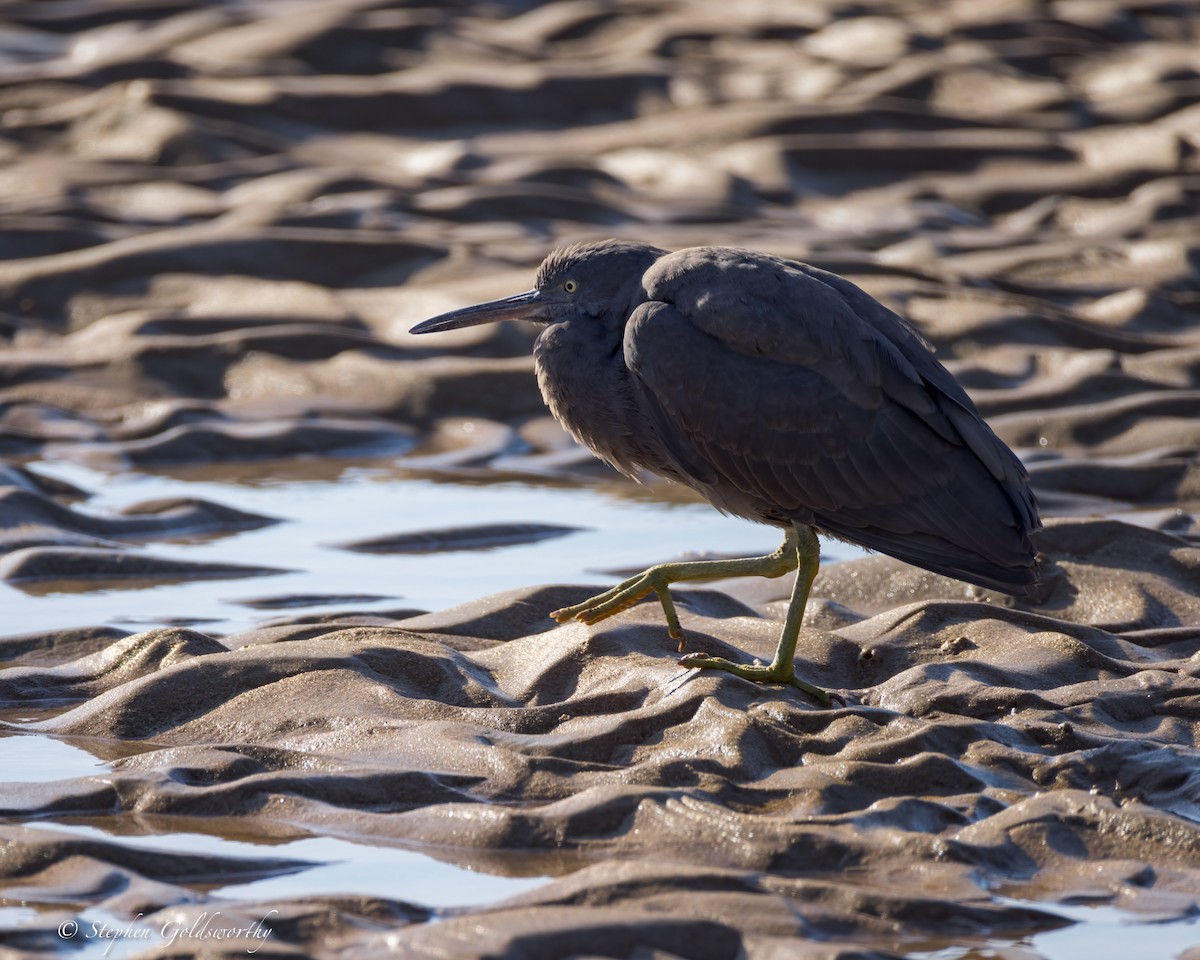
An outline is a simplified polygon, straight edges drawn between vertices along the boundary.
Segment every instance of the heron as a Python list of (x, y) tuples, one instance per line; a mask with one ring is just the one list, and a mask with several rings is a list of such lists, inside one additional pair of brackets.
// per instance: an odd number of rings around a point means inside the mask
[(796, 675), (795, 652), (808, 599), (820, 563), (818, 533), (861, 545), (933, 572), (1014, 595), (1027, 594), (1038, 581), (1037, 553), (1030, 535), (1042, 526), (1024, 465), (985, 422), (966, 393), (914, 327), (849, 280), (802, 262), (737, 248), (705, 245), (671, 252), (640, 242), (609, 240), (568, 245), (551, 251), (538, 270), (533, 290), (460, 309), (418, 323), (410, 332), (424, 334), (519, 318), (543, 326), (533, 348), (538, 385), (551, 413), (573, 437), (622, 473), (636, 479), (646, 471), (690, 487), (721, 512), (783, 529), (780, 548), (761, 557), (670, 562), (656, 565), (581, 603), (551, 613), (558, 622), (598, 623), (655, 594), (681, 654), (684, 636), (669, 588), (672, 583), (754, 576), (773, 578), (795, 571), (797, 575), (773, 662), (741, 663), (697, 652), (678, 660), (684, 667), (725, 672), (758, 683), (791, 685), (829, 706), (830, 694)]

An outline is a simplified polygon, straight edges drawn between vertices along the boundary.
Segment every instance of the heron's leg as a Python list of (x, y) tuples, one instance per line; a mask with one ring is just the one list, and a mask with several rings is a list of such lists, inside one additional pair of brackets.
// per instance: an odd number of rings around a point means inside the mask
[(794, 656), (808, 596), (819, 567), (819, 543), (814, 531), (810, 527), (797, 525), (797, 577), (779, 643), (772, 664), (764, 666), (759, 663), (751, 665), (740, 664), (718, 657), (701, 654), (691, 654), (680, 659), (681, 665), (698, 669), (721, 670), (755, 682), (792, 685), (809, 694), (827, 707), (831, 702), (831, 696), (823, 690), (797, 677), (795, 673)]
[(657, 594), (664, 611), (671, 637), (678, 640), (680, 653), (684, 648), (684, 640), (678, 617), (668, 588), (671, 583), (689, 580), (711, 580), (745, 576), (779, 577), (797, 568), (800, 535), (794, 527), (786, 533), (783, 542), (777, 550), (765, 556), (743, 559), (674, 562), (656, 565), (579, 604), (555, 611), (550, 615), (560, 623), (575, 619), (588, 624), (592, 624), (625, 610), (653, 592)]

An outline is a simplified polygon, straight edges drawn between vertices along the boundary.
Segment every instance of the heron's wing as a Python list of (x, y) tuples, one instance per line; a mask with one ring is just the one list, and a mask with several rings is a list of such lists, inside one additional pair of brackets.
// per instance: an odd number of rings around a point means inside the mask
[(963, 391), (904, 322), (850, 283), (790, 262), (714, 248), (683, 252), (662, 258), (645, 278), (652, 301), (637, 308), (626, 327), (624, 353), (640, 399), (665, 448), (696, 485), (735, 512), (813, 523), (828, 531), (933, 570), (1008, 589), (1027, 584), (1033, 552), (1027, 533), (1037, 526), (1036, 511), (1021, 464), (980, 419)]

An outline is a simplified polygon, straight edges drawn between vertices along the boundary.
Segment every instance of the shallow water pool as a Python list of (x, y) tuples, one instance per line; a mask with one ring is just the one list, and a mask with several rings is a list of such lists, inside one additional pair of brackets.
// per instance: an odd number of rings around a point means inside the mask
[[(411, 849), (352, 841), (330, 836), (313, 836), (280, 841), (264, 838), (259, 842), (217, 836), (221, 820), (212, 821), (213, 833), (177, 831), (159, 834), (136, 835), (111, 833), (92, 825), (60, 822), (38, 822), (37, 827), (141, 849), (243, 859), (252, 864), (256, 859), (296, 860), (295, 869), (252, 881), (209, 887), (206, 892), (213, 896), (231, 900), (257, 901), (343, 894), (372, 896), (438, 909), (466, 907), (490, 903), (540, 886), (550, 878), (547, 874), (504, 875), (471, 869)], [(514, 857), (513, 866), (535, 866), (538, 859), (530, 858), (523, 865)]]
[[(151, 542), (132, 548), (166, 558), (284, 568), (291, 572), (249, 578), (156, 582), (0, 585), (7, 635), (86, 625), (108, 624), (134, 631), (170, 624), (193, 624), (200, 630), (225, 635), (282, 616), (347, 609), (365, 613), (406, 609), (437, 610), (508, 589), (552, 583), (610, 584), (615, 577), (602, 571), (643, 565), (697, 552), (749, 555), (773, 551), (779, 538), (774, 529), (723, 516), (703, 503), (665, 503), (648, 495), (632, 500), (628, 486), (604, 489), (519, 482), (446, 481), (414, 477), (386, 463), (347, 464), (334, 475), (317, 479), (264, 475), (251, 480), (234, 464), (225, 476), (184, 477), (134, 472), (110, 475), (63, 461), (30, 465), (38, 473), (66, 480), (94, 494), (78, 511), (101, 514), (146, 500), (175, 497), (201, 498), (283, 521), (274, 525), (233, 534)], [(580, 528), (577, 532), (515, 546), (407, 554), (355, 553), (334, 544), (381, 535), (488, 524), (553, 524)], [(356, 598), (264, 610), (245, 605), (244, 601), (288, 595)], [(862, 554), (848, 544), (825, 543), (822, 551), (837, 560)]]
[(7, 783), (41, 783), (100, 774), (112, 768), (108, 764), (84, 750), (61, 739), (30, 733), (17, 733), (0, 736), (0, 769), (3, 781)]

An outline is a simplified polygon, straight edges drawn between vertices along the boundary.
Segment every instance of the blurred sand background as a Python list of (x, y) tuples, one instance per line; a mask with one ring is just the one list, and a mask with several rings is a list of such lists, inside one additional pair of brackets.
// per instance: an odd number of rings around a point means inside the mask
[[(38, 912), (0, 930), (0, 956), (54, 955), (61, 918), (97, 908), (118, 919), (278, 913), (262, 956), (779, 957), (1038, 957), (1035, 934), (1070, 924), (1079, 904), (1117, 907), (1145, 923), (1142, 956), (1180, 956), (1179, 925), (1200, 911), (1200, 466), (1200, 4), (1141, 0), (746, 3), (700, 1), (397, 4), (369, 0), (61, 0), (0, 5), (0, 579), (22, 587), (264, 573), (235, 561), (198, 565), (155, 555), (153, 544), (186, 535), (224, 536), (271, 520), (198, 498), (147, 501), (117, 515), (88, 512), (91, 495), (24, 465), (53, 460), (114, 472), (192, 469), (230, 478), (304, 456), (312, 471), (341, 456), (389, 456), (410, 468), (564, 484), (616, 483), (546, 417), (531, 370), (532, 330), (506, 325), (417, 340), (407, 327), (446, 308), (527, 289), (539, 260), (560, 241), (626, 236), (668, 247), (737, 244), (808, 261), (847, 276), (917, 323), (999, 433), (1027, 461), (1047, 519), (1048, 598), (1033, 607), (875, 557), (825, 567), (800, 651), (809, 679), (847, 694), (849, 707), (829, 711), (725, 677), (681, 678), (659, 617), (646, 605), (594, 628), (551, 626), (544, 613), (591, 590), (547, 583), (439, 613), (294, 617), (230, 636), (177, 625), (138, 633), (99, 623), (0, 638), (3, 717), (23, 730), (83, 744), (112, 768), (101, 775), (0, 787), (0, 897)], [(214, 901), (214, 878), (280, 866), (203, 854), (147, 855), (38, 821), (136, 833), (207, 822), (212, 833), (260, 840), (314, 834), (416, 846), (481, 872), (539, 872), (557, 878), (515, 898), (447, 916), (384, 895)], [(708, 649), (744, 657), (773, 650), (786, 582), (680, 592), (684, 626)], [(421, 528), (419, 504), (379, 533)], [(550, 532), (518, 528), (487, 535), (535, 539)]]

